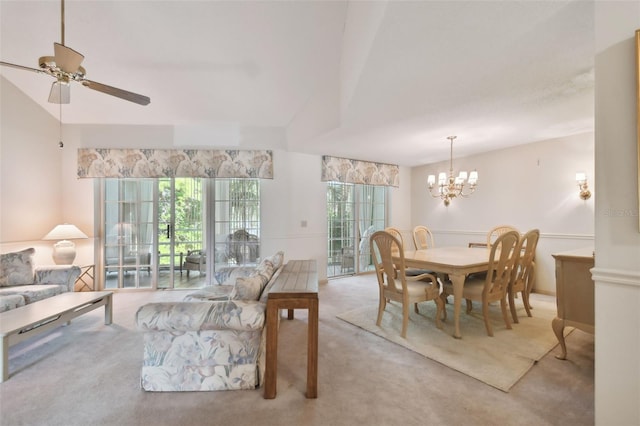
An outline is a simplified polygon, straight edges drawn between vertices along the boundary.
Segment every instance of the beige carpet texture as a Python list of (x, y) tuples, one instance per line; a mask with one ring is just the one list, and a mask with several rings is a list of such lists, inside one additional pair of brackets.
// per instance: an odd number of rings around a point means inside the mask
[[(375, 305), (379, 299), (375, 275), (364, 275), (331, 280), (319, 286), (319, 328), (318, 399), (305, 399), (306, 381), (307, 311), (296, 309), (294, 320), (287, 320), (285, 312), (280, 323), (276, 399), (263, 399), (264, 389), (208, 392), (144, 392), (140, 386), (140, 373), (143, 357), (143, 335), (135, 329), (134, 314), (141, 305), (154, 301), (180, 301), (189, 291), (121, 292), (114, 294), (113, 325), (104, 325), (104, 309), (92, 311), (73, 320), (70, 325), (57, 328), (12, 346), (9, 352), (9, 379), (0, 384), (0, 425), (5, 426), (257, 426), (396, 426), (502, 425), (517, 426), (582, 426), (594, 424), (594, 336), (575, 330), (567, 338), (568, 360), (557, 360), (558, 346), (546, 354), (506, 392), (338, 318), (340, 314)], [(464, 345), (472, 341), (472, 330), (464, 323), (462, 329), (463, 339), (459, 341), (450, 336), (451, 319), (440, 334), (445, 342)], [(494, 322), (494, 339), (478, 332), (478, 338), (490, 344), (500, 341), (503, 330), (498, 322)], [(535, 318), (542, 315), (543, 302), (554, 304), (554, 297), (543, 296), (533, 301)], [(413, 316), (409, 328), (410, 336), (420, 331)], [(422, 312), (427, 322), (432, 322), (426, 307)]]
[[(466, 314), (464, 301), (460, 316), (460, 325), (463, 339), (453, 339), (453, 303), (446, 304), (448, 318), (441, 329), (436, 328), (435, 323), (436, 304), (432, 301), (419, 303), (420, 314), (414, 312), (413, 305), (410, 309), (410, 318), (406, 339), (401, 337), (402, 311), (401, 304), (393, 302), (387, 304), (380, 327), (375, 324), (378, 310), (377, 304), (356, 309), (338, 315), (339, 318), (424, 356), (506, 392), (529, 371), (532, 366), (554, 347), (559, 344), (551, 328), (551, 320), (555, 315), (555, 304), (533, 295), (535, 317), (527, 317), (521, 302), (517, 300), (519, 324), (512, 324), (512, 330), (507, 330), (503, 320), (499, 304), (490, 305), (490, 318), (494, 333), (493, 337), (487, 336), (480, 304), (474, 302), (474, 308), (470, 314)], [(571, 330), (566, 328), (565, 335)]]

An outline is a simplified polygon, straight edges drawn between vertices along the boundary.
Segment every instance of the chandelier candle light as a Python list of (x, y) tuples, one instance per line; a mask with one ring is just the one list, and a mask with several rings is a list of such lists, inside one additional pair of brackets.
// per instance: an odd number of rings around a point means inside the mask
[[(450, 168), (448, 176), (445, 172), (439, 173), (438, 177), (437, 192), (434, 192), (435, 184), (435, 175), (428, 175), (428, 186), (432, 197), (443, 199), (445, 206), (449, 206), (451, 199), (457, 197), (468, 197), (474, 192), (477, 184), (478, 174), (475, 170), (470, 172), (468, 176), (466, 171), (461, 171), (456, 178), (453, 173), (453, 141), (457, 136), (449, 136), (450, 144)], [(470, 192), (465, 193), (464, 190), (467, 188), (466, 183)]]
[(75, 244), (68, 240), (77, 239), (86, 239), (89, 237), (74, 225), (70, 224), (59, 224), (45, 236), (42, 240), (59, 240), (53, 247), (53, 254), (52, 256), (55, 263), (59, 265), (71, 265), (76, 257), (76, 253)]

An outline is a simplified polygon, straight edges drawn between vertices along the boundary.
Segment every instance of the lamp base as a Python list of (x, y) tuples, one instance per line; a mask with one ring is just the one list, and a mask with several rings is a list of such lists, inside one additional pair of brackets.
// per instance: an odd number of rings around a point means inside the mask
[(72, 241), (66, 240), (62, 240), (53, 245), (53, 252), (52, 256), (54, 261), (57, 265), (71, 265), (76, 257), (76, 252), (75, 245)]

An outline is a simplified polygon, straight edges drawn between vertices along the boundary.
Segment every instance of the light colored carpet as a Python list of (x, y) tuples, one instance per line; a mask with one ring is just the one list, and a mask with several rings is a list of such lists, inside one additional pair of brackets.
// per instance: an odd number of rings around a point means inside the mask
[[(479, 303), (474, 303), (474, 309), (469, 315), (464, 312), (465, 307), (463, 303), (460, 319), (460, 327), (463, 339), (453, 339), (453, 307), (451, 303), (446, 305), (448, 317), (441, 330), (435, 327), (436, 304), (432, 301), (419, 304), (420, 314), (416, 314), (411, 306), (409, 323), (406, 340), (400, 336), (402, 317), (401, 304), (392, 302), (387, 304), (380, 328), (375, 323), (377, 316), (377, 305), (370, 305), (337, 315), (341, 319), (483, 382), (496, 388), (506, 392), (527, 373), (533, 365), (558, 344), (551, 327), (551, 321), (557, 311), (552, 303), (536, 302), (532, 317), (527, 317), (520, 301), (515, 302), (521, 307), (518, 311), (519, 324), (512, 324), (512, 330), (508, 330), (503, 322), (499, 305), (491, 306), (490, 315), (494, 336), (487, 335)], [(565, 334), (572, 330), (566, 329)]]
[[(305, 399), (307, 364), (306, 343), (308, 326), (306, 310), (296, 310), (294, 321), (284, 319), (280, 322), (276, 399), (263, 399), (264, 389), (220, 392), (144, 392), (139, 385), (143, 354), (143, 337), (134, 324), (135, 311), (144, 303), (182, 300), (187, 291), (118, 292), (114, 296), (113, 325), (104, 325), (104, 310), (98, 309), (74, 319), (69, 326), (59, 327), (12, 346), (9, 352), (9, 380), (0, 384), (0, 426), (177, 426), (225, 425), (234, 426), (341, 426), (364, 425), (449, 426), (453, 425), (482, 426), (505, 424), (512, 426), (581, 426), (594, 425), (594, 336), (577, 330), (567, 337), (568, 360), (555, 360), (556, 348), (544, 357), (508, 393), (504, 392), (337, 318), (340, 313), (376, 303), (378, 293), (375, 275), (364, 275), (333, 280), (320, 285), (318, 399)], [(533, 294), (534, 316), (543, 300), (554, 304), (555, 298)]]

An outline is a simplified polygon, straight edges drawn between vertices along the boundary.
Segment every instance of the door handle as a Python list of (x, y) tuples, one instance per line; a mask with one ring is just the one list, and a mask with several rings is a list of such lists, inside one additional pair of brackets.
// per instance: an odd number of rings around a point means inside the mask
[(171, 224), (167, 224), (166, 237), (168, 239), (172, 238), (171, 237), (170, 234), (171, 236)]

